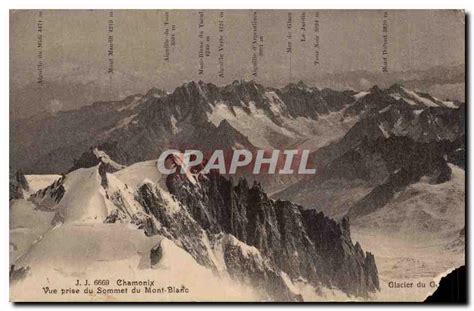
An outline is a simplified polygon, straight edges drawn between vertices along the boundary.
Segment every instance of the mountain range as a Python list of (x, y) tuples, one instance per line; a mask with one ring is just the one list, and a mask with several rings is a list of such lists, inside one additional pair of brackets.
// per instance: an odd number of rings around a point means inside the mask
[[(13, 121), (11, 125), (10, 148), (10, 193), (13, 222), (10, 234), (14, 236), (11, 277), (20, 282), (37, 269), (44, 269), (46, 249), (53, 249), (59, 234), (86, 237), (80, 226), (87, 226), (93, 234), (124, 239), (145, 254), (144, 265), (155, 269), (167, 258), (163, 254), (184, 251), (190, 262), (246, 287), (257, 288), (260, 299), (292, 301), (316, 299), (307, 292), (321, 296), (328, 289), (341, 291), (345, 295), (367, 299), (381, 288), (377, 253), (363, 252), (361, 244), (352, 240), (351, 227), (389, 235), (408, 232), (420, 238), (442, 240), (442, 246), (455, 253), (464, 251), (461, 232), (464, 228), (465, 102), (441, 100), (428, 94), (412, 91), (399, 83), (382, 90), (376, 86), (362, 92), (319, 89), (301, 82), (278, 89), (265, 87), (253, 81), (236, 81), (222, 88), (200, 81), (186, 83), (169, 93), (153, 88), (144, 95), (133, 95), (119, 101), (99, 102), (78, 109)], [(243, 173), (237, 176), (223, 176), (214, 172), (162, 175), (156, 170), (156, 160), (162, 151), (169, 149), (198, 149), (204, 151), (246, 149), (309, 149), (317, 170), (314, 176), (254, 176)], [(130, 240), (122, 224), (130, 224), (143, 233), (154, 241), (140, 237)], [(78, 268), (77, 258), (65, 260), (59, 258), (57, 263), (71, 274)]]

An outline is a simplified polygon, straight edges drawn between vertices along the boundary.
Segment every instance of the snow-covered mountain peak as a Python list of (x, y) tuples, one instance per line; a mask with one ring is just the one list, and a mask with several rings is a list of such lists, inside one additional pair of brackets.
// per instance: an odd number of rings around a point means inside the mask
[(410, 90), (406, 88), (402, 85), (397, 83), (385, 90), (391, 97), (397, 100), (402, 100), (408, 104), (415, 107), (443, 107), (456, 109), (458, 107), (454, 103), (446, 101), (442, 101), (430, 95), (425, 93), (417, 92)]

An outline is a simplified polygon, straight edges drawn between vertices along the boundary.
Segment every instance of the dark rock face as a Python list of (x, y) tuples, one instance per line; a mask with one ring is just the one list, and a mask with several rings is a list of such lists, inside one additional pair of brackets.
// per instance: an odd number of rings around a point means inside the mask
[[(212, 248), (218, 248), (222, 250), (223, 258), (226, 268), (226, 272), (233, 278), (246, 284), (250, 284), (259, 290), (261, 295), (271, 300), (290, 301), (300, 301), (301, 297), (290, 292), (281, 276), (277, 267), (265, 261), (259, 253), (249, 254), (239, 245), (237, 239), (222, 233), (213, 233), (205, 231), (192, 217), (184, 205), (177, 211), (170, 210), (158, 188), (151, 184), (144, 184), (139, 189), (136, 196), (137, 201), (145, 208), (145, 212), (153, 216), (159, 224), (158, 226), (153, 225), (156, 229), (156, 234), (160, 234), (173, 241), (189, 253), (199, 263), (220, 273), (220, 269), (213, 260), (210, 254)], [(150, 256), (156, 259), (156, 250), (152, 250)]]
[[(371, 89), (369, 94), (358, 100), (346, 110), (346, 113), (363, 114), (362, 118), (351, 128), (343, 138), (317, 150), (312, 154), (318, 172), (311, 179), (298, 182), (274, 196), (276, 198), (285, 198), (303, 205), (323, 211), (330, 216), (339, 219), (347, 215), (353, 219), (370, 213), (382, 207), (393, 198), (395, 193), (401, 191), (411, 184), (419, 181), (421, 177), (426, 176), (432, 184), (442, 183), (450, 179), (451, 173), (448, 163), (452, 163), (461, 167), (465, 167), (465, 105), (461, 104), (458, 108), (436, 107), (429, 107), (416, 103), (409, 104), (402, 99), (398, 100), (389, 95), (393, 92), (406, 92), (399, 86), (395, 85), (385, 91), (375, 87)], [(345, 194), (347, 198), (332, 205), (331, 198)], [(349, 189), (355, 189), (353, 195), (347, 196)]]
[(175, 136), (175, 140), (173, 142), (173, 148), (180, 150), (193, 149), (202, 151), (206, 157), (210, 156), (214, 150), (223, 150), (227, 153), (232, 152), (235, 145), (238, 145), (247, 150), (252, 151), (256, 149), (244, 134), (242, 134), (232, 127), (227, 120), (223, 120), (216, 126), (209, 122), (205, 122), (200, 125), (199, 128), (190, 132), (179, 133)]
[(138, 189), (137, 196), (137, 201), (145, 208), (145, 212), (152, 216), (158, 221), (160, 225), (156, 232), (174, 241), (178, 241), (178, 245), (192, 255), (198, 263), (207, 266), (213, 265), (207, 254), (206, 246), (203, 241), (203, 233), (202, 229), (189, 215), (184, 209), (174, 212), (169, 210), (166, 203), (158, 189), (153, 184), (145, 184)]
[[(344, 145), (353, 146), (343, 156), (332, 162), (332, 169), (337, 166), (338, 161), (345, 158), (348, 154), (371, 155), (372, 158), (378, 158), (385, 169), (385, 177), (378, 180), (374, 178), (377, 166), (373, 164), (363, 164), (353, 160), (349, 165), (355, 167), (366, 167), (368, 175), (361, 178), (375, 186), (369, 194), (354, 205), (349, 212), (350, 216), (354, 217), (367, 214), (383, 206), (393, 197), (394, 193), (402, 190), (407, 186), (420, 180), (421, 176), (427, 176), (433, 184), (442, 183), (450, 179), (451, 173), (448, 162), (464, 167), (465, 134), (465, 110), (461, 107), (457, 109), (429, 107), (424, 110), (417, 115), (406, 105), (399, 109), (391, 107), (386, 113), (378, 113), (364, 120), (359, 127), (355, 126), (344, 138), (353, 141)], [(362, 135), (355, 139), (353, 138), (358, 135)], [(341, 142), (338, 146), (343, 146)]]
[(342, 109), (355, 101), (354, 100), (353, 95), (357, 93), (350, 91), (341, 92), (328, 89), (324, 89), (321, 91), (316, 88), (310, 88), (300, 81), (298, 84), (290, 84), (280, 91), (279, 89), (277, 93), (286, 105), (289, 114), (294, 117), (302, 116), (314, 119), (318, 119), (318, 116), (325, 115), (331, 112), (343, 110)]
[(150, 262), (152, 266), (158, 263), (162, 257), (163, 251), (161, 245), (162, 244), (159, 244), (157, 245), (151, 249), (150, 254)]
[(9, 200), (18, 199), (22, 199), (23, 197), (23, 190), (29, 190), (29, 186), (27, 181), (25, 177), (21, 171), (13, 171), (10, 167), (9, 178)]
[(38, 116), (27, 120), (22, 120), (12, 124), (10, 144), (12, 154), (11, 159), (12, 163), (16, 163), (25, 173), (35, 173), (46, 174), (66, 172), (73, 164), (73, 159), (77, 159), (81, 154), (91, 146), (98, 144), (97, 138), (105, 128), (113, 127), (120, 119), (126, 117), (130, 112), (126, 110), (118, 111), (116, 106), (125, 106), (130, 103), (131, 99), (127, 98), (120, 102), (100, 102), (71, 111), (59, 112), (55, 116), (50, 115), (43, 117)]
[(353, 244), (350, 236), (349, 221), (345, 219), (339, 224), (320, 213), (303, 209), (302, 207), (287, 201), (274, 201), (268, 198), (258, 183), (249, 186), (243, 178), (235, 186), (231, 180), (212, 172), (209, 174), (200, 176), (198, 186), (192, 183), (184, 177), (176, 174), (168, 176), (167, 185), (171, 193), (187, 208), (194, 219), (206, 230), (213, 233), (223, 232), (231, 234), (244, 243), (254, 247), (274, 265), (294, 279), (303, 278), (315, 285), (335, 286), (350, 294), (364, 296), (379, 289), (378, 274), (373, 255), (365, 254), (358, 244)]
[(63, 197), (65, 193), (65, 189), (63, 185), (67, 176), (62, 175), (59, 179), (55, 180), (52, 184), (45, 188), (39, 190), (35, 193), (31, 195), (28, 199), (38, 204), (39, 207), (44, 208), (48, 208), (60, 202)]
[(373, 291), (380, 289), (378, 275), (378, 271), (375, 262), (374, 256), (368, 252), (364, 253), (359, 243), (353, 244), (350, 234), (350, 227), (348, 218), (344, 218), (339, 225), (333, 220), (313, 210), (304, 210), (303, 215), (310, 237), (314, 242), (316, 249), (316, 253), (321, 256), (320, 261), (324, 273), (328, 275), (328, 282), (337, 286), (346, 292), (354, 292), (358, 295), (363, 295), (367, 291)]
[(100, 164), (101, 169), (104, 173), (107, 172), (112, 173), (116, 171), (125, 167), (125, 166), (119, 164), (114, 161), (112, 161), (108, 155), (108, 152), (112, 153), (118, 157), (118, 158), (123, 159), (124, 157), (116, 143), (103, 143), (96, 147), (97, 148), (90, 147), (89, 150), (81, 154), (79, 158), (74, 160), (74, 164), (68, 172), (76, 170), (80, 168), (89, 168)]
[[(454, 144), (451, 149), (455, 147), (462, 148), (464, 139), (461, 139), (465, 132), (465, 111), (463, 105), (456, 109), (440, 107), (426, 107), (423, 109), (419, 109), (404, 102), (397, 101), (380, 90), (374, 94), (371, 94), (356, 102), (356, 104), (364, 105), (366, 112), (364, 118), (355, 124), (341, 140), (320, 149), (315, 155), (315, 159), (320, 166), (326, 165), (352, 149), (356, 148), (365, 141), (374, 141), (380, 138), (397, 137), (405, 137), (417, 143), (430, 143), (449, 142)], [(378, 143), (384, 143), (383, 140)]]
[(391, 137), (383, 142), (377, 141), (365, 144), (363, 148), (367, 148), (371, 154), (378, 154), (384, 161), (387, 172), (387, 176), (381, 183), (376, 185), (370, 193), (354, 205), (349, 212), (349, 216), (354, 217), (365, 215), (377, 209), (382, 207), (391, 200), (396, 193), (402, 190), (407, 186), (420, 180), (421, 177), (425, 176), (429, 177), (431, 183), (436, 184), (442, 183), (449, 180), (451, 175), (451, 170), (447, 164), (443, 156), (447, 152), (443, 150), (449, 148), (449, 143), (445, 142), (435, 143), (418, 143), (406, 137)]

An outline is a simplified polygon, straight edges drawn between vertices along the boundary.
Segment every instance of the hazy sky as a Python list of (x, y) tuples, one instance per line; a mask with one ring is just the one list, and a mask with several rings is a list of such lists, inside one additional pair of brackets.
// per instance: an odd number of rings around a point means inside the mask
[[(266, 85), (279, 85), (312, 78), (322, 73), (361, 70), (381, 72), (383, 64), (383, 20), (387, 19), (387, 61), (389, 71), (403, 71), (413, 69), (426, 69), (439, 65), (464, 64), (464, 11), (388, 11), (388, 17), (384, 17), (384, 11), (319, 11), (319, 18), (314, 10), (305, 11), (303, 26), (302, 11), (269, 10), (257, 12), (257, 42), (263, 37), (263, 56), (257, 56), (258, 76), (253, 76), (252, 47), (254, 11), (224, 11), (223, 18), (219, 11), (204, 11), (204, 27), (198, 27), (202, 16), (196, 11), (168, 11), (170, 38), (175, 34), (175, 45), (170, 47), (170, 60), (165, 62), (165, 11), (147, 10), (115, 10), (113, 20), (113, 59), (114, 67), (113, 84), (140, 83), (171, 89), (186, 80), (203, 80), (222, 85), (237, 79), (254, 79)], [(66, 80), (108, 84), (110, 76), (106, 73), (109, 66), (108, 47), (110, 11), (46, 11), (42, 13), (43, 80)], [(12, 11), (10, 17), (11, 28), (10, 33), (11, 80), (13, 88), (36, 82), (38, 75), (38, 11)], [(224, 41), (224, 77), (219, 77), (219, 55), (218, 46), (220, 33)], [(199, 49), (201, 40), (204, 46), (208, 43), (210, 55), (203, 57), (204, 73), (199, 75)], [(314, 49), (315, 35), (319, 35), (319, 49)], [(218, 20), (224, 21), (223, 31), (219, 32)], [(319, 33), (315, 32), (315, 20), (319, 20)], [(319, 53), (319, 64), (315, 65), (315, 53)], [(291, 12), (291, 30), (288, 24), (288, 12)], [(287, 50), (290, 41), (292, 50), (291, 55)], [(199, 31), (203, 31), (204, 38), (199, 38)], [(304, 32), (307, 41), (300, 41)]]

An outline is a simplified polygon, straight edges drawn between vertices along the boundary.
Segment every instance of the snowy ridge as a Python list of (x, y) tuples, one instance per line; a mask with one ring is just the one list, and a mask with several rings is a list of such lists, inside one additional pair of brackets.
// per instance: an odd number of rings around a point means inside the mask
[(439, 107), (444, 107), (453, 109), (457, 109), (459, 107), (453, 103), (455, 102), (449, 101), (442, 101), (430, 95), (418, 93), (407, 89), (399, 85), (395, 85), (389, 88), (390, 96), (397, 100), (403, 100), (407, 103), (412, 106)]

